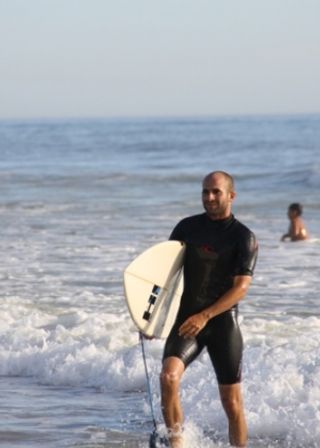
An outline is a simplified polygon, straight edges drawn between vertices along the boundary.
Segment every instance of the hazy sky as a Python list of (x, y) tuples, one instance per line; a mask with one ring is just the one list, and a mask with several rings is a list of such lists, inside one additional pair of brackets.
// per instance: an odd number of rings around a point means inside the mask
[(320, 0), (0, 0), (0, 118), (23, 117), (53, 117), (207, 115), (268, 113), (297, 113), (320, 112)]

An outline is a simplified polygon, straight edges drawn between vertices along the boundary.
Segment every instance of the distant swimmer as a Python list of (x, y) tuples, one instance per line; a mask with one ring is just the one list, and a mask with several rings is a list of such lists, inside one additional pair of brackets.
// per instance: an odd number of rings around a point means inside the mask
[(308, 233), (305, 226), (301, 216), (303, 209), (301, 204), (297, 203), (291, 203), (288, 208), (288, 217), (290, 221), (288, 232), (281, 237), (281, 241), (286, 241), (284, 240), (289, 239), (292, 241), (297, 241), (304, 240), (308, 239)]

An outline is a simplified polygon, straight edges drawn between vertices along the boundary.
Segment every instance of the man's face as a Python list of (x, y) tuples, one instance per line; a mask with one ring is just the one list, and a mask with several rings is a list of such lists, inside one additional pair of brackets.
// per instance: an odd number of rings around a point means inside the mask
[(211, 219), (223, 219), (228, 217), (231, 213), (231, 208), (232, 202), (235, 196), (234, 192), (229, 190), (227, 181), (223, 175), (215, 174), (204, 179), (203, 183), (202, 196), (202, 200), (204, 208)]

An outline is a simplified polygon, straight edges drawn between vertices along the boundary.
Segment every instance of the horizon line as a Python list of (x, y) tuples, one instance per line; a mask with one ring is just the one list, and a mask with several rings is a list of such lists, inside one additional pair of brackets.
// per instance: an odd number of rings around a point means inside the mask
[(3, 117), (0, 116), (0, 122), (29, 121), (96, 121), (94, 120), (103, 121), (120, 121), (161, 120), (194, 120), (227, 119), (256, 118), (270, 118), (295, 117), (320, 116), (320, 109), (319, 111), (307, 112), (267, 112), (245, 113), (231, 113), (209, 114), (170, 114), (166, 115), (162, 114), (116, 115), (87, 115), (89, 116), (81, 115), (77, 116), (75, 115), (65, 116), (61, 115), (43, 116), (37, 116)]

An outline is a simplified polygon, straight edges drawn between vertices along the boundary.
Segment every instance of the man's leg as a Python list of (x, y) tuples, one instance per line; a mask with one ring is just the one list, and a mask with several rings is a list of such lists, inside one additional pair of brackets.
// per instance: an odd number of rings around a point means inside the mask
[(243, 405), (243, 403), (240, 382), (235, 384), (227, 385), (219, 385), (219, 390), (222, 404), (226, 413), (229, 423), (229, 438), (231, 446), (240, 447), (246, 447), (247, 441), (247, 428)]
[(184, 363), (179, 358), (171, 356), (164, 360), (162, 370), (160, 377), (161, 391), (161, 401), (164, 420), (168, 430), (170, 443), (172, 448), (179, 448), (183, 446), (183, 442), (181, 433), (183, 420), (183, 413), (180, 401), (179, 390), (180, 392), (180, 381), (185, 369)]

